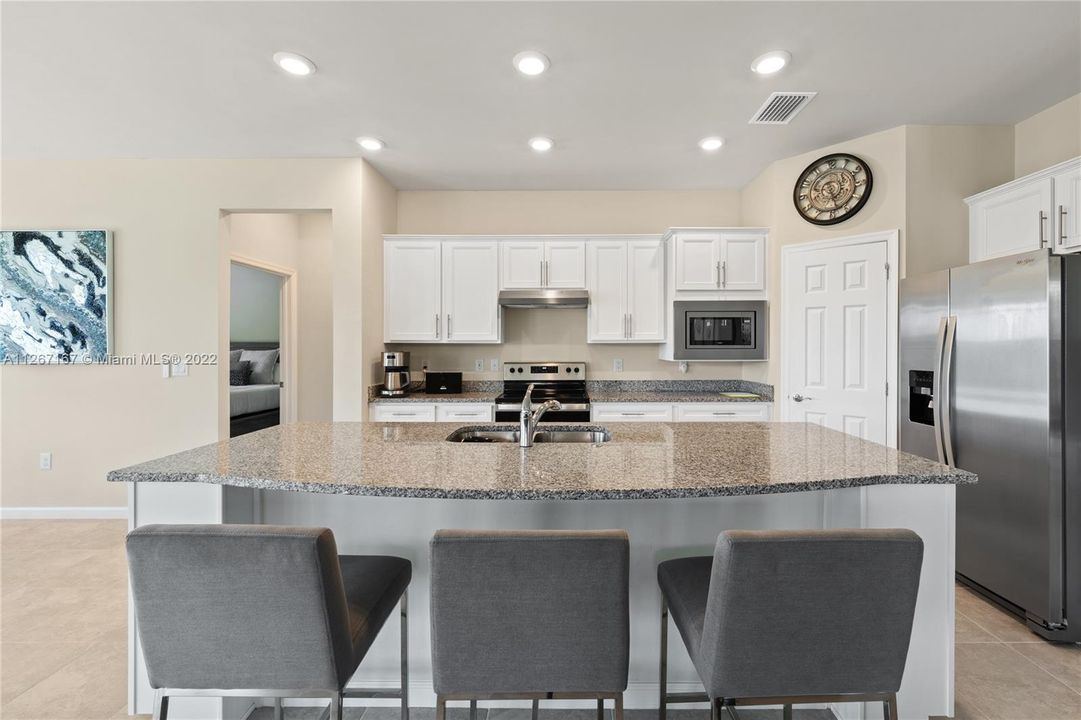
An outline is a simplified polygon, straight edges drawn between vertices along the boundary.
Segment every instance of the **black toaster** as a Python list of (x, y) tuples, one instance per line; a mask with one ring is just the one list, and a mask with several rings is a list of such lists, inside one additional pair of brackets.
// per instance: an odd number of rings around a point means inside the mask
[(462, 392), (462, 372), (432, 372), (430, 371), (425, 373), (425, 392), (431, 394), (449, 394)]

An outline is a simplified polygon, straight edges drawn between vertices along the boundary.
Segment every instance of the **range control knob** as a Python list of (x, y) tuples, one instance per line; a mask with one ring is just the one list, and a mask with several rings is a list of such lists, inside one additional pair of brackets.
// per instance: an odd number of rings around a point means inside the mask
[(519, 373), (523, 373), (525, 372), (523, 368), (521, 367), (519, 367), (518, 370)]
[(575, 373), (579, 373), (580, 372), (580, 368), (575, 367), (574, 370)]
[(571, 372), (571, 368), (570, 367), (566, 367), (568, 368), (565, 368), (565, 372), (569, 373)]
[(509, 372), (513, 374), (514, 373), (516, 372), (516, 369), (514, 368), (509, 368)]

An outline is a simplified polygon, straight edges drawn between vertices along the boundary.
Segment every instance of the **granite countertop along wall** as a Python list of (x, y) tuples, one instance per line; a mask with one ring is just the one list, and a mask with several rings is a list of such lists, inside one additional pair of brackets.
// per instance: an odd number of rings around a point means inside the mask
[(524, 450), (514, 443), (464, 444), (444, 440), (456, 427), (435, 423), (353, 423), (309, 422), (278, 426), (108, 473), (109, 482), (200, 482), (272, 490), (397, 497), (469, 499), (649, 499), (780, 493), (883, 484), (959, 484), (975, 482), (975, 475), (829, 429), (802, 423), (608, 423), (612, 440), (601, 444), (540, 444)]
[[(591, 402), (658, 402), (662, 403), (735, 402), (773, 402), (773, 389), (771, 385), (741, 380), (591, 380), (586, 383)], [(482, 403), (493, 402), (502, 391), (502, 383), (498, 381), (463, 381), (463, 392), (456, 394), (431, 394), (423, 392), (423, 384), (414, 384), (411, 394), (398, 397), (383, 397), (378, 395), (378, 386), (369, 387), (369, 401), (377, 403)], [(721, 393), (751, 393), (758, 397), (729, 397)]]

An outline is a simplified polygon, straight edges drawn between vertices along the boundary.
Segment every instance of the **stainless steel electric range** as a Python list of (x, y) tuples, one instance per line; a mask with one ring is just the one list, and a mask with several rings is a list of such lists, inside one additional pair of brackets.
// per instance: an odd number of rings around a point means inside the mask
[(520, 415), (521, 405), (529, 384), (535, 385), (531, 397), (534, 404), (553, 399), (562, 403), (562, 410), (550, 410), (541, 419), (541, 423), (578, 422), (588, 422), (590, 418), (590, 403), (586, 388), (586, 364), (578, 362), (520, 362), (503, 364), (503, 392), (496, 400), (496, 411), (495, 418), (497, 422), (518, 422)]

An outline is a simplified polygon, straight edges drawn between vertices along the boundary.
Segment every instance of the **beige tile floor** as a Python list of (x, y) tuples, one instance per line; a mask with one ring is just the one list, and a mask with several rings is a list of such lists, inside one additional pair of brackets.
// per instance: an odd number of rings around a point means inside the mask
[[(126, 527), (124, 521), (0, 521), (0, 717), (4, 720), (112, 720), (126, 716), (126, 569), (122, 543)], [(962, 587), (957, 589), (956, 718), (984, 720), (1081, 720), (1081, 646), (1051, 645), (1039, 639), (1020, 623)], [(634, 718), (646, 718), (649, 713), (635, 712)], [(383, 711), (372, 711), (373, 720)]]

